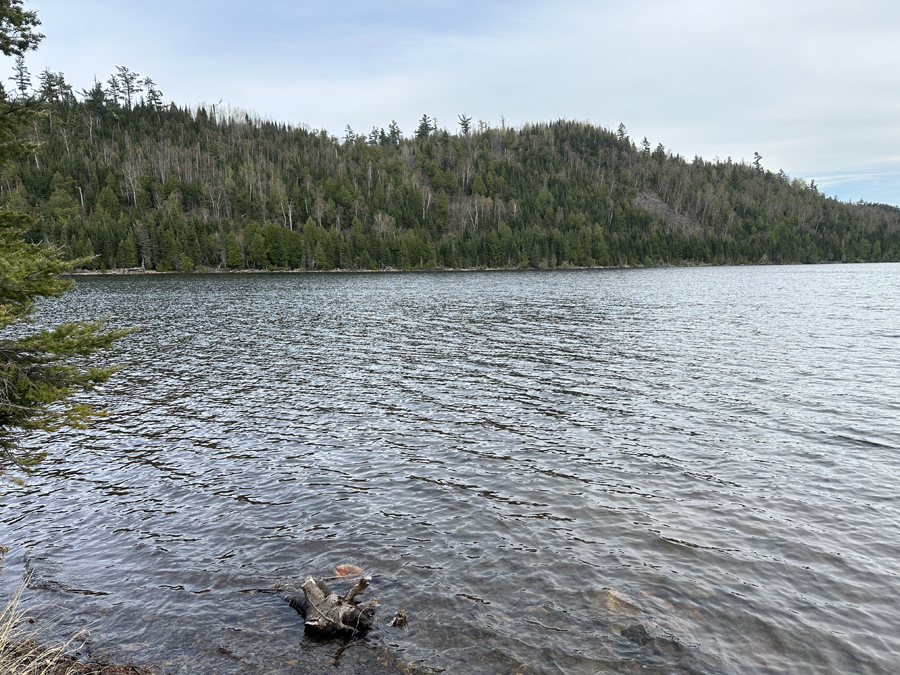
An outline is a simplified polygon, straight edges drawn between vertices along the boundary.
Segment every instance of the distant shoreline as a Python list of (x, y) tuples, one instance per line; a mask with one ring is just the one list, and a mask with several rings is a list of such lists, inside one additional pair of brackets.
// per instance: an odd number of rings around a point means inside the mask
[(162, 271), (133, 268), (102, 270), (93, 270), (77, 269), (60, 273), (61, 276), (131, 276), (154, 275), (231, 274), (341, 274), (360, 273), (365, 274), (398, 273), (449, 272), (500, 272), (555, 271), (605, 269), (649, 269), (695, 267), (736, 267), (781, 266), (862, 264), (874, 264), (867, 261), (820, 261), (813, 263), (794, 262), (784, 263), (765, 262), (732, 264), (691, 263), (647, 266), (643, 265), (597, 266), (571, 266), (546, 268), (482, 267), (415, 269), (409, 270), (390, 268), (372, 270), (368, 269), (353, 269), (337, 268), (329, 270), (311, 269), (235, 269), (203, 268), (190, 271)]

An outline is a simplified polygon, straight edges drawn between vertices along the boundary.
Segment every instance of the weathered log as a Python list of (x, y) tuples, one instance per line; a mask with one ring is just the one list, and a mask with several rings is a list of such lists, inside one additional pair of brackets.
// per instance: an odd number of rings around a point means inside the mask
[(357, 604), (356, 597), (365, 591), (371, 578), (367, 577), (360, 578), (352, 588), (342, 597), (335, 594), (327, 587), (322, 579), (308, 576), (301, 586), (305, 597), (305, 608), (301, 610), (302, 603), (295, 598), (288, 599), (291, 605), (304, 614), (306, 627), (327, 635), (355, 635), (363, 632), (370, 628), (374, 620), (376, 600), (372, 600), (368, 604), (361, 606)]

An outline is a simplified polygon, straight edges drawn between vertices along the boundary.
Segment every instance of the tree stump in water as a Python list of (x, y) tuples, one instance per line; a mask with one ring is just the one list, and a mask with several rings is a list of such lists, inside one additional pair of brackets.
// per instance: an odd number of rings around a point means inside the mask
[(309, 575), (301, 586), (305, 596), (305, 606), (295, 598), (290, 598), (289, 603), (304, 615), (306, 627), (327, 635), (356, 635), (370, 628), (374, 620), (375, 606), (374, 600), (363, 606), (357, 605), (356, 596), (365, 592), (371, 577), (361, 577), (343, 597), (333, 593), (321, 579)]

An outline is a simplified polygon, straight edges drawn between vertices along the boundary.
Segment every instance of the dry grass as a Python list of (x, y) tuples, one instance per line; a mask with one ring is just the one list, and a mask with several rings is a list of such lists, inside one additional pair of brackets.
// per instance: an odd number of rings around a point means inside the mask
[(24, 611), (19, 607), (22, 592), (25, 588), (24, 583), (9, 600), (0, 612), (0, 675), (73, 675), (78, 672), (74, 666), (74, 659), (65, 653), (78, 643), (81, 636), (77, 635), (64, 644), (56, 647), (44, 647), (37, 641), (42, 637), (40, 629), (35, 629)]
[(0, 613), (0, 675), (155, 675), (153, 670), (129, 664), (119, 665), (78, 662), (70, 653), (78, 649), (87, 637), (87, 630), (81, 631), (60, 646), (46, 647), (40, 643), (51, 643), (46, 631), (35, 627), (25, 611), (20, 608), (20, 600), (27, 581), (12, 596)]

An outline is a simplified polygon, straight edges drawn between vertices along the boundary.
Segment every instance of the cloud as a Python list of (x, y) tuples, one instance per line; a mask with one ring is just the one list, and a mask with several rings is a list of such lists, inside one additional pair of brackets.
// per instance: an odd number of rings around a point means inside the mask
[[(359, 132), (397, 120), (408, 134), (425, 112), (452, 129), (460, 112), (498, 124), (503, 115), (510, 124), (566, 118), (588, 120), (611, 128), (624, 121), (635, 139), (647, 137), (687, 156), (750, 158), (758, 150), (769, 168), (808, 177), (854, 175), (853, 181), (833, 184), (851, 198), (877, 188), (881, 201), (900, 203), (900, 191), (891, 175), (900, 165), (888, 148), (900, 146), (900, 50), (900, 3), (875, 0), (855, 2), (787, 0), (744, 3), (703, 0), (574, 1), (549, 3), (457, 0), (304, 3), (260, 0), (253, 6), (230, 1), (116, 3), (106, 0), (33, 2), (45, 24), (46, 43), (30, 62), (65, 72), (78, 88), (88, 86), (94, 74), (103, 80), (120, 64), (154, 78), (168, 98), (184, 104), (221, 99), (276, 119), (340, 132), (347, 123)], [(865, 175), (885, 177), (866, 184)]]

